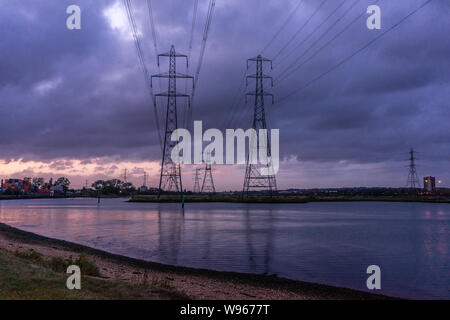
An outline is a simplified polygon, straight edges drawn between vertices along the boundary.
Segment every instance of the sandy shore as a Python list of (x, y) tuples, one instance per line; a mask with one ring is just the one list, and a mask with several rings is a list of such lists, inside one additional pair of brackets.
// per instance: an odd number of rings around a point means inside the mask
[(113, 254), (69, 242), (48, 238), (14, 228), (0, 223), (0, 250), (9, 255), (19, 252), (37, 252), (47, 259), (54, 257), (75, 258), (84, 252), (97, 265), (100, 271), (100, 279), (104, 281), (125, 283), (142, 287), (159, 287), (160, 292), (169, 291), (173, 294), (150, 296), (147, 298), (178, 299), (266, 299), (284, 299), (288, 300), (319, 299), (384, 299), (388, 297), (352, 290), (291, 280), (270, 276), (217, 271), (179, 267), (144, 261)]

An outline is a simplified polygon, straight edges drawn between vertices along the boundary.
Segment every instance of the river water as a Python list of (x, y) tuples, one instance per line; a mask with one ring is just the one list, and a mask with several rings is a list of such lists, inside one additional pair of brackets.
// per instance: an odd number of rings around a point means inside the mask
[(450, 205), (433, 203), (343, 202), (288, 204), (187, 203), (183, 214), (180, 204), (128, 203), (121, 199), (103, 199), (99, 206), (96, 199), (41, 199), (29, 200), (0, 201), (0, 221), (18, 228), (54, 238), (61, 239), (136, 258), (175, 265), (230, 271), (275, 275), (294, 279), (368, 291), (366, 284), (368, 265), (378, 265), (381, 269), (381, 289), (375, 292), (397, 297), (429, 299), (441, 298), (450, 299)]

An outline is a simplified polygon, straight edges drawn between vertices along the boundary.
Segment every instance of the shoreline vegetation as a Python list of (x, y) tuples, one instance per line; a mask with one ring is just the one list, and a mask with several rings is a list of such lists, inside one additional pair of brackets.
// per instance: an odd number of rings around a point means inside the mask
[[(250, 193), (247, 197), (242, 197), (242, 193), (236, 191), (199, 194), (188, 191), (184, 193), (184, 202), (200, 202), (247, 203), (298, 203), (321, 202), (360, 202), (364, 201), (399, 202), (450, 203), (450, 188), (439, 188), (434, 192), (425, 192), (421, 189), (412, 190), (405, 188), (381, 188), (383, 187), (371, 188), (363, 187), (361, 188), (302, 189), (294, 189), (282, 190), (272, 196), (267, 193)], [(127, 198), (129, 202), (158, 202), (165, 203), (169, 202), (176, 203), (182, 202), (182, 196), (179, 194), (164, 193), (158, 198), (158, 189), (152, 188), (143, 192), (126, 192), (120, 189), (115, 189), (108, 188), (100, 190), (100, 198)], [(29, 199), (94, 198), (98, 198), (98, 192), (91, 189), (84, 192), (59, 193), (52, 195), (42, 195), (33, 193), (25, 194), (0, 194), (0, 200)]]
[[(243, 198), (239, 195), (232, 195), (214, 194), (206, 195), (185, 195), (184, 202), (189, 203), (195, 202), (199, 203), (206, 202), (221, 202), (244, 203), (298, 203), (321, 202), (357, 202), (368, 201), (391, 202), (416, 202), (439, 203), (450, 203), (450, 198), (446, 197), (432, 196), (370, 196), (360, 195), (348, 196), (344, 195), (340, 196), (314, 196), (292, 195), (262, 196), (250, 196)], [(127, 202), (162, 202), (175, 203), (181, 201), (181, 195), (162, 195), (158, 198), (156, 195), (135, 195)]]
[[(0, 222), (0, 295), (0, 299), (178, 299), (190, 299), (194, 300), (211, 299), (236, 299), (255, 300), (264, 299), (315, 300), (330, 299), (334, 300), (347, 299), (367, 300), (378, 299), (394, 299), (386, 296), (349, 289), (279, 278), (275, 275), (262, 275), (208, 270), (174, 266), (140, 260), (114, 254), (69, 242), (49, 238), (14, 228)], [(68, 276), (64, 269), (71, 263), (81, 264), (82, 271), (81, 290), (69, 290), (64, 287)]]
[[(431, 203), (450, 203), (450, 197), (444, 196), (405, 196), (407, 195), (391, 196), (347, 195), (326, 196), (322, 195), (313, 196), (309, 195), (280, 195), (272, 196), (256, 195), (243, 198), (239, 195), (219, 194), (187, 194), (184, 198), (184, 202), (189, 203), (209, 203), (213, 202), (232, 203), (299, 203), (322, 202), (408, 202)], [(181, 203), (181, 195), (172, 195), (164, 194), (159, 197), (156, 195), (141, 195), (139, 194), (130, 196), (102, 195), (100, 199), (106, 199), (121, 198), (128, 199), (127, 202), (144, 203)], [(0, 195), (0, 200), (62, 199), (67, 198), (97, 198), (92, 196), (67, 196), (55, 196), (49, 197), (21, 195)]]

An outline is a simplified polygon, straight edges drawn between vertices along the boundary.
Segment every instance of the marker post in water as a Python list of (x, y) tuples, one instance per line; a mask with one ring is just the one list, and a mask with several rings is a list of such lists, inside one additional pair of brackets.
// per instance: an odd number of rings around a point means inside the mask
[(185, 191), (187, 190), (183, 190), (182, 195), (182, 208), (184, 209), (185, 195)]

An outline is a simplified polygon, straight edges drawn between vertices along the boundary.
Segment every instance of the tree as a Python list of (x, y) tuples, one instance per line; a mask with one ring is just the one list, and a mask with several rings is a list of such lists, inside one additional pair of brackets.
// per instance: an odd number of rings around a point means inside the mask
[(91, 186), (95, 189), (97, 190), (99, 189), (103, 189), (103, 188), (105, 185), (105, 181), (103, 180), (99, 180), (95, 181)]
[(54, 185), (57, 186), (62, 186), (65, 192), (66, 191), (67, 191), (71, 183), (70, 182), (68, 178), (64, 177), (61, 177), (57, 179)]
[(32, 184), (33, 188), (37, 189), (41, 189), (41, 188), (44, 184), (44, 178), (33, 178), (32, 180)]
[(120, 188), (127, 191), (131, 191), (135, 189), (132, 183), (128, 182), (122, 184), (122, 188)]

